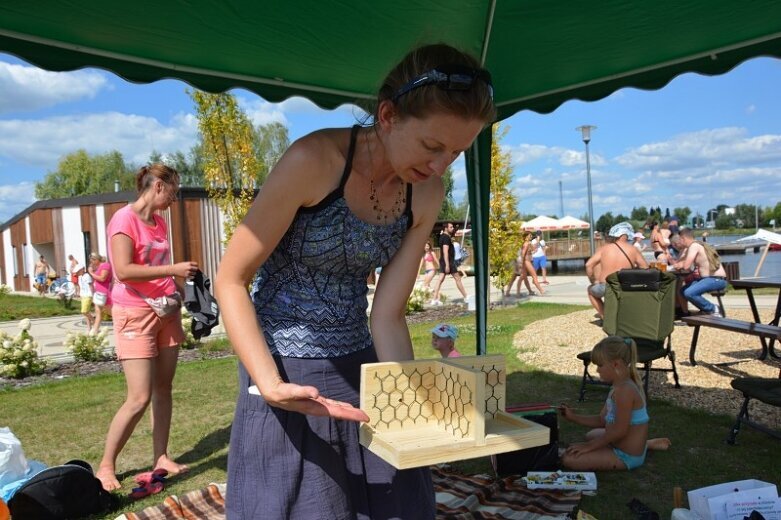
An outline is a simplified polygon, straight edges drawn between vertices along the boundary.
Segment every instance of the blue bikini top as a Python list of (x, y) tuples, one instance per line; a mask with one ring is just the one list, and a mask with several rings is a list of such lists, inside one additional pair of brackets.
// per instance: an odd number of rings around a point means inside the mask
[[(640, 408), (632, 410), (630, 418), (630, 425), (640, 425), (648, 423), (650, 419), (647, 410), (645, 399), (643, 397), (643, 406)], [(613, 390), (611, 387), (606, 403), (607, 411), (605, 419), (606, 422), (611, 424), (615, 422), (615, 411), (616, 405), (613, 396)], [(635, 383), (630, 380), (631, 383), (634, 389), (642, 396), (639, 389)]]

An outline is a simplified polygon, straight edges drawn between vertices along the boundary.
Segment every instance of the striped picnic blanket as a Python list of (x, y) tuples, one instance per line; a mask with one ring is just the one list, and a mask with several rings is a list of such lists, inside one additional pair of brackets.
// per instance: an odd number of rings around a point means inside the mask
[(546, 490), (529, 490), (521, 481), (519, 476), (496, 478), (486, 475), (466, 476), (437, 467), (432, 467), (432, 473), (436, 495), (438, 519), (459, 520), (535, 520), (551, 518), (567, 518), (576, 511), (581, 498), (581, 492)]
[(166, 497), (162, 504), (146, 508), (140, 512), (132, 513), (125, 513), (114, 520), (225, 520), (224, 496), (226, 488), (225, 484), (211, 484), (205, 488), (189, 492), (179, 497), (173, 495)]
[[(581, 497), (580, 492), (564, 492), (549, 490), (528, 490), (517, 476), (494, 478), (486, 475), (466, 476), (438, 467), (431, 467), (437, 503), (437, 518), (452, 520), (538, 520), (552, 518), (566, 518), (576, 510)], [(187, 493), (179, 497), (173, 495), (166, 498), (161, 505), (149, 507), (139, 512), (122, 514), (115, 520), (225, 520), (224, 502), (225, 484), (211, 484), (205, 488)]]

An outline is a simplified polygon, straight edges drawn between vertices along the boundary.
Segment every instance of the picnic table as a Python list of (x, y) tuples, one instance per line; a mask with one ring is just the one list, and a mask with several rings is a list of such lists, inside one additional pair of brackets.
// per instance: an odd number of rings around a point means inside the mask
[[(759, 277), (743, 278), (731, 281), (733, 288), (746, 290), (747, 295), (754, 320), (758, 325), (761, 321), (753, 293), (753, 289), (758, 288), (771, 288), (778, 289), (779, 293), (775, 310), (772, 320), (767, 325), (778, 326), (781, 315), (781, 276), (768, 276), (764, 277)], [(763, 343), (763, 352), (769, 352), (770, 356), (777, 359), (781, 357), (775, 350), (775, 344), (776, 338), (769, 338), (769, 344), (765, 348), (765, 338), (760, 338)]]
[[(700, 315), (684, 317), (683, 321), (694, 328), (689, 355), (691, 365), (696, 366), (695, 353), (698, 340), (700, 326), (711, 327), (738, 333), (746, 334), (758, 337), (761, 343), (762, 350), (758, 359), (763, 360), (769, 356), (778, 360), (781, 356), (775, 351), (775, 344), (777, 340), (781, 341), (781, 327), (779, 327), (779, 317), (781, 317), (781, 276), (772, 276), (768, 277), (759, 277), (730, 280), (733, 288), (746, 290), (754, 321), (744, 321), (709, 315)], [(753, 289), (768, 287), (778, 289), (779, 295), (773, 317), (768, 324), (762, 323), (753, 293)]]

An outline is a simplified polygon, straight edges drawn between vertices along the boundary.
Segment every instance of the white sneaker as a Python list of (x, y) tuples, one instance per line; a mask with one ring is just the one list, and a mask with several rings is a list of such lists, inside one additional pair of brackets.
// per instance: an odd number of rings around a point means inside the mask
[(723, 315), (721, 313), (719, 308), (717, 306), (712, 313), (710, 313), (711, 316), (716, 317), (723, 317)]

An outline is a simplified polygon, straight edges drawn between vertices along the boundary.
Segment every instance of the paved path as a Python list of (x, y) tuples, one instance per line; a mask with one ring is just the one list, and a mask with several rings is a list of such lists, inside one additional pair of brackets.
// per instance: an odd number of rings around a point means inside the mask
[[(85, 331), (81, 316), (68, 316), (49, 318), (33, 319), (30, 332), (39, 344), (39, 354), (57, 360), (65, 360), (69, 358), (63, 345), (67, 332), (80, 332)], [(545, 286), (547, 295), (527, 297), (517, 300), (513, 298), (505, 301), (510, 303), (515, 302), (526, 303), (530, 301), (571, 304), (589, 305), (585, 290), (589, 283), (586, 276), (578, 276), (553, 275), (549, 277), (550, 285)], [(723, 298), (726, 308), (749, 308), (746, 292), (734, 290)], [(445, 280), (442, 290), (448, 303), (464, 305), (462, 297), (455, 286), (455, 282), (450, 277)], [(756, 301), (760, 308), (776, 308), (777, 295), (756, 295)], [(18, 333), (17, 322), (0, 322), (0, 329), (14, 335)], [(463, 280), (469, 298), (474, 298), (474, 277), (469, 277)], [(490, 297), (492, 302), (501, 301), (501, 291), (491, 286)], [(221, 325), (213, 333), (211, 337), (219, 337), (225, 332)], [(373, 288), (370, 288), (369, 295), (370, 305), (373, 295)], [(110, 344), (114, 346), (113, 334), (109, 334)]]

